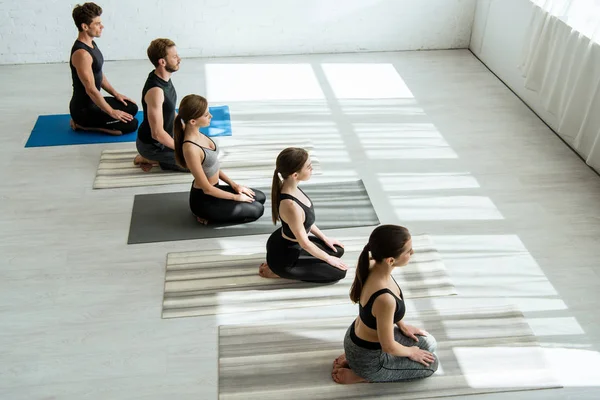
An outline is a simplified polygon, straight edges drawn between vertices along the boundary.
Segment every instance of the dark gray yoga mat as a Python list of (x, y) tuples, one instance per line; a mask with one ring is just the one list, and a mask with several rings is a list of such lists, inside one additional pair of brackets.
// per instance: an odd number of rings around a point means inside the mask
[[(269, 234), (279, 227), (274, 225), (271, 220), (270, 188), (256, 187), (266, 194), (265, 212), (259, 220), (250, 223), (230, 224), (217, 224), (205, 226), (197, 222), (189, 208), (189, 192), (183, 192), (135, 195), (128, 240), (128, 244), (133, 244), (248, 235)], [(379, 220), (362, 181), (311, 184), (302, 185), (302, 188), (315, 204), (316, 224), (320, 229), (332, 229), (379, 225)]]

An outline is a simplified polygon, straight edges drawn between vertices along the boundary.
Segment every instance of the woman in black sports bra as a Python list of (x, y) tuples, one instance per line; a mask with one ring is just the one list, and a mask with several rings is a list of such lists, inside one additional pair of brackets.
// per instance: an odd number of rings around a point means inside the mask
[(281, 221), (282, 227), (273, 232), (267, 242), (267, 263), (260, 266), (259, 271), (260, 275), (267, 278), (282, 278), (321, 283), (332, 283), (344, 278), (346, 274), (347, 267), (340, 259), (344, 253), (343, 245), (339, 241), (329, 238), (322, 233), (315, 224), (315, 217), (314, 206), (309, 197), (298, 187), (298, 183), (310, 179), (312, 172), (311, 160), (306, 150), (299, 148), (286, 148), (277, 157), (271, 192), (273, 222)]
[(366, 382), (393, 382), (413, 380), (431, 376), (437, 370), (438, 360), (434, 353), (437, 345), (433, 336), (423, 330), (404, 323), (405, 306), (402, 292), (391, 274), (395, 267), (405, 266), (413, 253), (411, 237), (406, 228), (394, 225), (381, 225), (373, 231), (359, 258), (354, 281), (351, 288), (350, 297), (352, 301), (359, 304), (359, 317), (352, 323), (347, 332), (344, 341), (345, 352), (334, 361), (332, 375), (333, 381), (343, 384)]

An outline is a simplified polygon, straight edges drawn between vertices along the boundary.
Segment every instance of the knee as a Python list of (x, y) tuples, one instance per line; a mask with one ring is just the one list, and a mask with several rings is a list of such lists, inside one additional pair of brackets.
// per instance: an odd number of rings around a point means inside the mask
[(139, 109), (139, 108), (136, 104), (132, 102), (126, 101), (127, 102), (126, 111), (135, 117)]
[(244, 222), (252, 222), (258, 220), (264, 213), (264, 206), (257, 201), (250, 203), (238, 203), (235, 210), (232, 211), (232, 215), (236, 215), (238, 219), (241, 217)]
[(131, 133), (136, 131), (138, 127), (139, 121), (135, 118), (132, 119), (132, 120), (124, 125), (122, 133)]
[(253, 206), (250, 214), (250, 218), (253, 220), (258, 220), (264, 213), (264, 208), (263, 204), (257, 201), (256, 201), (251, 205)]
[(434, 374), (437, 370), (439, 366), (439, 361), (437, 355), (434, 354), (433, 356), (434, 358), (434, 362), (429, 365), (427, 373), (425, 377), (428, 377)]
[(255, 201), (259, 202), (260, 204), (264, 204), (266, 200), (266, 196), (262, 191), (254, 189), (251, 189), (254, 191), (255, 195)]
[(345, 278), (346, 276), (347, 271), (332, 267), (335, 271), (332, 273), (331, 282), (333, 283), (341, 280)]
[(429, 352), (433, 353), (437, 351), (437, 342), (435, 338), (431, 335), (428, 335), (424, 336), (419, 336), (419, 346), (420, 348)]
[(334, 245), (334, 246), (337, 251), (333, 254), (337, 257), (340, 258), (344, 255), (345, 251), (344, 248), (341, 247), (337, 245)]

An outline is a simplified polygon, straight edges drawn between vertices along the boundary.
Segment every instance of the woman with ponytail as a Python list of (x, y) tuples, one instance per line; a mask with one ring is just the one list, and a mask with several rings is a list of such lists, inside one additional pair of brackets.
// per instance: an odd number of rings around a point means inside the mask
[(309, 282), (326, 283), (332, 283), (344, 278), (346, 274), (347, 267), (340, 259), (344, 252), (343, 245), (337, 240), (328, 238), (315, 224), (315, 213), (313, 204), (309, 197), (298, 187), (299, 182), (306, 181), (311, 178), (312, 170), (311, 160), (306, 150), (299, 148), (286, 148), (278, 155), (274, 172), (271, 193), (273, 222), (281, 221), (282, 226), (272, 233), (267, 243), (267, 263), (260, 266), (259, 274), (266, 278), (284, 278)]
[[(208, 108), (207, 100), (201, 96), (192, 94), (184, 97), (181, 102), (178, 113), (175, 119), (174, 128), (175, 160), (183, 168), (189, 168), (194, 177), (190, 194), (190, 207), (192, 212), (201, 223), (223, 223), (248, 222), (256, 220), (263, 215), (266, 196), (260, 191), (247, 188), (238, 184), (231, 179), (221, 170), (218, 157), (219, 148), (213, 140), (201, 133), (199, 129), (210, 125), (211, 115)], [(219, 185), (220, 179), (227, 185)]]
[(341, 384), (368, 382), (395, 382), (419, 379), (429, 377), (437, 370), (438, 360), (434, 353), (437, 345), (435, 339), (426, 331), (404, 323), (405, 305), (401, 289), (392, 276), (393, 268), (407, 265), (413, 252), (410, 234), (406, 228), (394, 225), (381, 225), (373, 231), (359, 258), (354, 281), (351, 287), (350, 296), (352, 301), (359, 304), (359, 316), (350, 326), (345, 336), (344, 343), (345, 352), (334, 361), (332, 375), (334, 381)]

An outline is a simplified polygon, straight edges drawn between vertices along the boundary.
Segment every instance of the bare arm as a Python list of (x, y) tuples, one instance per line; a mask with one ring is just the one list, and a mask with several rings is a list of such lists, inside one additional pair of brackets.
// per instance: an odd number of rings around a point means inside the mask
[(228, 177), (222, 170), (219, 170), (219, 179), (227, 184), (232, 187), (235, 185), (235, 182)]
[(170, 149), (174, 149), (174, 139), (164, 130), (163, 123), (164, 121), (162, 111), (162, 107), (164, 100), (164, 93), (160, 88), (156, 87), (149, 90), (148, 91), (145, 96), (145, 100), (147, 105), (148, 119), (151, 131), (152, 138)]
[(324, 261), (333, 266), (346, 271), (347, 267), (339, 258), (331, 256), (310, 241), (303, 225), (304, 216), (303, 212), (298, 205), (295, 204), (293, 200), (285, 199), (280, 202), (279, 212), (281, 217), (287, 222), (291, 230), (301, 247), (314, 257)]
[(107, 92), (112, 95), (116, 99), (121, 102), (126, 106), (127, 106), (127, 101), (131, 103), (135, 104), (135, 101), (128, 97), (123, 95), (118, 92), (114, 88), (107, 79), (105, 75), (103, 74), (101, 87)]
[(114, 97), (117, 97), (118, 93), (119, 94), (112, 86), (106, 77), (104, 73), (103, 72), (101, 88)]
[(204, 159), (204, 152), (197, 146), (191, 144), (187, 146), (184, 146), (183, 151), (186, 163), (193, 175), (195, 180), (195, 184), (200, 187), (205, 194), (218, 198), (237, 201), (246, 201), (242, 195), (238, 194), (229, 193), (211, 185), (202, 168), (202, 163)]
[(336, 245), (337, 245), (343, 248), (344, 246), (341, 242), (335, 239), (331, 239), (326, 236), (314, 223), (310, 230), (310, 232), (314, 234), (314, 235), (322, 240), (330, 248), (336, 252), (338, 251), (335, 246)]
[(318, 228), (314, 223), (309, 231), (317, 237), (325, 241), (327, 238)]
[(406, 336), (418, 342), (419, 340), (418, 336), (425, 336), (429, 335), (429, 333), (423, 329), (419, 328), (406, 324), (401, 320), (396, 323), (396, 324), (402, 333)]
[(386, 293), (378, 296), (373, 305), (372, 311), (377, 321), (377, 335), (383, 351), (389, 354), (401, 357), (409, 357), (411, 352), (411, 348), (402, 345), (394, 340), (394, 324), (389, 321), (393, 321), (396, 304), (396, 301), (392, 295)]
[(378, 338), (384, 352), (399, 357), (407, 357), (428, 367), (435, 360), (432, 354), (415, 346), (410, 347), (404, 346), (396, 341), (394, 337), (394, 324), (392, 323), (396, 306), (396, 301), (391, 294), (386, 293), (378, 296), (373, 305), (372, 311), (377, 321), (377, 332)]
[[(219, 170), (219, 179), (227, 183), (237, 193), (242, 195), (242, 194), (253, 199), (255, 198), (255, 194), (253, 190), (244, 186), (240, 185), (227, 176), (222, 170)], [(237, 201), (248, 201), (247, 197), (242, 196), (242, 200)]]

